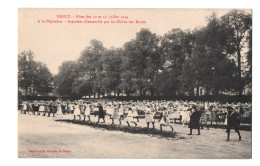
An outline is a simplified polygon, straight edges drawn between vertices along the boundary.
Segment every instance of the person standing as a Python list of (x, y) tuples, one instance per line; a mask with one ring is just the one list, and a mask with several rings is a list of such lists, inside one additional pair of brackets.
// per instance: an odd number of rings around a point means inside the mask
[(192, 113), (190, 118), (190, 122), (188, 127), (190, 128), (190, 133), (187, 135), (192, 135), (192, 129), (196, 129), (198, 130), (198, 134), (196, 135), (200, 135), (200, 124), (201, 112), (197, 110), (196, 106), (194, 104), (192, 107)]
[(237, 112), (230, 106), (228, 106), (227, 109), (227, 119), (226, 117), (227, 121), (227, 141), (231, 140), (230, 139), (230, 130), (233, 129), (235, 130), (236, 133), (237, 131), (239, 138), (240, 141), (242, 138), (239, 131), (240, 122), (238, 116), (239, 116)]
[(100, 118), (103, 119), (103, 123), (105, 123), (105, 114), (102, 106), (99, 102), (98, 107), (99, 113), (98, 122), (96, 123), (99, 123)]
[(147, 105), (145, 113), (145, 118), (147, 125), (147, 129), (149, 129), (149, 124), (152, 123), (153, 127), (153, 129), (155, 129), (154, 122), (155, 124), (154, 117), (154, 113), (152, 108), (148, 105)]
[(63, 117), (62, 106), (60, 102), (58, 102), (57, 110), (56, 117), (62, 118)]
[(173, 127), (170, 123), (170, 121), (168, 115), (168, 110), (166, 109), (164, 109), (162, 115), (162, 117), (160, 121), (160, 129), (162, 133), (162, 126), (169, 126), (171, 128), (172, 132), (174, 131)]
[(137, 123), (135, 122), (133, 118), (135, 118), (133, 117), (137, 115), (134, 114), (134, 110), (133, 110), (128, 107), (128, 109), (127, 113), (126, 118), (125, 118), (128, 125), (130, 128), (130, 122), (134, 123), (135, 125), (135, 127), (137, 127)]
[(52, 113), (54, 118), (55, 116), (55, 103), (51, 101), (50, 102), (48, 106), (49, 106), (49, 112), (48, 116), (49, 118), (51, 113)]
[(28, 105), (26, 101), (24, 101), (22, 105), (21, 113), (27, 114), (26, 113), (28, 109)]
[(74, 120), (76, 120), (76, 116), (79, 116), (79, 120), (81, 120), (81, 113), (80, 108), (78, 102), (75, 102), (75, 109), (73, 115), (74, 113)]
[(113, 113), (111, 117), (112, 122), (112, 126), (114, 123), (114, 119), (118, 119), (120, 126), (121, 124), (121, 118), (119, 114), (119, 105), (114, 105)]
[(84, 107), (85, 105), (84, 117), (84, 122), (85, 120), (85, 119), (87, 116), (90, 122), (90, 113), (92, 108), (91, 104), (86, 104), (85, 102)]

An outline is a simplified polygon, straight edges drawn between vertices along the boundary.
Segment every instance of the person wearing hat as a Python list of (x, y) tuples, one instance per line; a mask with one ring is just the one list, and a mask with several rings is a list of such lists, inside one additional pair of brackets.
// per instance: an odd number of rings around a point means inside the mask
[(103, 123), (105, 123), (105, 113), (101, 104), (99, 102), (98, 107), (99, 112), (98, 110), (99, 115), (98, 118), (98, 122), (96, 123), (99, 123), (99, 120), (102, 119), (103, 119)]
[(195, 105), (193, 105), (192, 108), (192, 112), (190, 118), (190, 122), (188, 127), (190, 128), (190, 133), (187, 135), (192, 135), (192, 129), (196, 129), (198, 130), (198, 134), (196, 135), (200, 135), (200, 125), (201, 111), (198, 111)]
[(240, 141), (242, 138), (239, 131), (240, 122), (238, 116), (239, 118), (239, 114), (230, 106), (228, 106), (227, 109), (227, 141), (231, 140), (230, 139), (230, 130), (233, 129), (235, 130), (236, 133), (237, 131), (239, 138)]

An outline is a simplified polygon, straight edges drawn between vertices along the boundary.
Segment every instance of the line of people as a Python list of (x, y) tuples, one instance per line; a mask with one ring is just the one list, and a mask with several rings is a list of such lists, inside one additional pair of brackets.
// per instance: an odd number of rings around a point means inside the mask
[[(94, 101), (90, 102), (81, 100), (77, 101), (59, 101), (37, 101), (31, 102), (25, 101), (19, 105), (22, 113), (31, 112), (37, 115), (41, 114), (49, 116), (52, 114), (56, 117), (62, 118), (64, 114), (70, 114), (74, 116), (74, 120), (86, 120), (91, 121), (91, 115), (98, 116), (98, 124), (102, 118), (105, 124), (105, 115), (109, 116), (112, 122), (112, 126), (116, 120), (121, 124), (123, 119), (129, 127), (133, 124), (137, 126), (140, 118), (144, 118), (147, 124), (147, 128), (149, 129), (151, 124), (154, 130), (155, 119), (159, 119), (160, 128), (161, 132), (164, 126), (169, 127), (174, 131), (173, 124), (170, 120), (179, 120), (184, 124), (186, 123), (190, 129), (190, 135), (192, 135), (192, 129), (198, 129), (198, 135), (200, 135), (200, 128), (206, 125), (209, 130), (208, 122), (211, 122), (218, 117), (225, 119), (225, 125), (227, 125), (228, 139), (229, 140), (230, 129), (234, 128), (239, 135), (240, 140), (242, 139), (238, 130), (239, 126), (239, 122), (237, 117), (241, 116), (241, 109), (235, 109), (236, 106), (230, 107), (232, 106), (217, 103), (213, 104), (208, 102), (203, 103), (176, 101), (135, 101), (137, 102), (130, 101), (126, 102), (116, 101)], [(228, 112), (233, 112), (231, 118), (228, 123), (229, 116)], [(237, 118), (233, 118), (235, 114)], [(217, 117), (217, 110), (219, 115)], [(251, 106), (247, 103), (249, 107)]]

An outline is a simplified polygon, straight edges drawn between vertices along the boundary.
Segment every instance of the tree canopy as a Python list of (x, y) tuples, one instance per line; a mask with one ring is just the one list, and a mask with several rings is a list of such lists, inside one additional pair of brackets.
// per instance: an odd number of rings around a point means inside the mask
[[(59, 68), (59, 72), (54, 78), (54, 82), (55, 92), (62, 96), (76, 96), (80, 97), (85, 96), (116, 95), (124, 94), (128, 96), (133, 95), (142, 96), (146, 95), (157, 96), (199, 95), (199, 88), (204, 88), (207, 94), (217, 95), (222, 91), (235, 91), (242, 95), (242, 91), (245, 86), (251, 88), (252, 80), (252, 16), (242, 10), (233, 10), (219, 18), (213, 13), (208, 19), (207, 26), (196, 28), (192, 30), (173, 29), (161, 36), (143, 28), (137, 33), (135, 38), (127, 42), (120, 48), (105, 48), (102, 42), (94, 39), (90, 41), (89, 45), (82, 51), (80, 57), (75, 61), (68, 61), (63, 63)], [(37, 92), (42, 93), (49, 92), (51, 77), (47, 68), (42, 64), (32, 61), (32, 52), (23, 52), (19, 61), (19, 85), (23, 90), (34, 85)], [(246, 62), (240, 62), (243, 56)], [(25, 53), (27, 58), (23, 60)], [(42, 76), (39, 78), (35, 75)]]

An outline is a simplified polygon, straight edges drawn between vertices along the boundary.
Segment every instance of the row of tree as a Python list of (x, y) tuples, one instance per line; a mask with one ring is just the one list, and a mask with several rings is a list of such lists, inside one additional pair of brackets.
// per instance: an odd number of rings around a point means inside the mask
[[(89, 46), (82, 52), (80, 57), (75, 61), (68, 61), (63, 63), (59, 68), (59, 73), (54, 76), (54, 91), (61, 96), (74, 97), (78, 97), (95, 95), (112, 94), (117, 95), (123, 93), (129, 96), (132, 95), (170, 96), (181, 95), (198, 95), (200, 87), (206, 88), (206, 94), (213, 94), (218, 95), (220, 91), (238, 91), (240, 96), (245, 86), (251, 87), (252, 74), (252, 16), (242, 10), (233, 10), (220, 18), (213, 14), (208, 18), (208, 23), (206, 27), (197, 28), (192, 31), (188, 30), (174, 29), (162, 36), (157, 35), (148, 29), (142, 29), (136, 34), (136, 38), (124, 44), (123, 48), (112, 48), (108, 49), (103, 46), (102, 42), (95, 40), (91, 40)], [(29, 85), (37, 86), (34, 80), (24, 86), (23, 81), (19, 82), (20, 87), (25, 89)], [(194, 89), (197, 89), (197, 94), (194, 94)]]
[(49, 70), (46, 66), (46, 65), (40, 62), (36, 62), (33, 58), (34, 58), (34, 55), (32, 51), (22, 51), (18, 56), (18, 88), (19, 96), (21, 96), (23, 92), (27, 97), (28, 95), (32, 96), (42, 94), (40, 95), (45, 95), (53, 91), (53, 76)]

